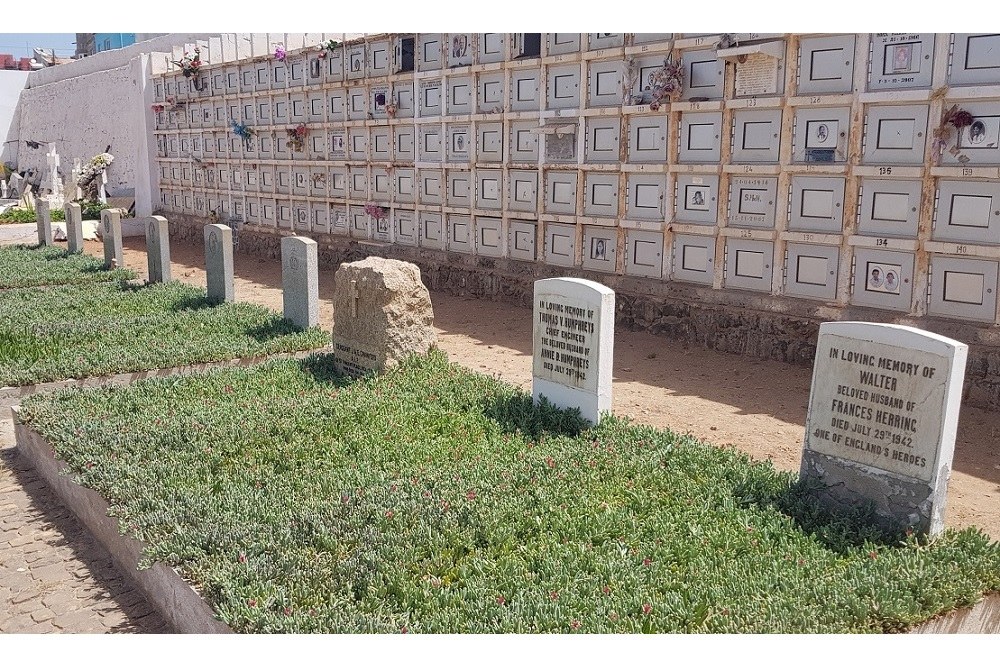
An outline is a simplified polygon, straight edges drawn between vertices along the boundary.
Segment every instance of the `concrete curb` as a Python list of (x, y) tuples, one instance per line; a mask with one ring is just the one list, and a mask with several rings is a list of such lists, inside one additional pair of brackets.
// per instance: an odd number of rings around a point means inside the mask
[(971, 607), (958, 609), (918, 625), (910, 630), (910, 634), (1000, 634), (1000, 593), (992, 593)]
[(18, 406), (22, 398), (35, 393), (66, 388), (85, 388), (128, 385), (136, 381), (148, 378), (195, 374), (217, 369), (254, 366), (271, 360), (290, 359), (303, 359), (312, 354), (328, 352), (332, 350), (331, 345), (320, 348), (296, 352), (284, 353), (263, 356), (238, 358), (214, 362), (206, 362), (176, 367), (129, 372), (112, 375), (54, 381), (16, 387), (0, 387), (0, 408)]
[(69, 476), (62, 474), (68, 465), (57, 459), (53, 449), (46, 439), (29, 427), (21, 424), (18, 408), (12, 408), (17, 449), (94, 537), (110, 554), (117, 567), (145, 596), (151, 606), (158, 610), (175, 631), (181, 633), (205, 634), (232, 633), (231, 628), (216, 618), (213, 610), (187, 582), (173, 569), (159, 562), (147, 569), (139, 570), (137, 565), (143, 549), (143, 543), (119, 533), (118, 520), (108, 516), (109, 505), (97, 492), (78, 485)]

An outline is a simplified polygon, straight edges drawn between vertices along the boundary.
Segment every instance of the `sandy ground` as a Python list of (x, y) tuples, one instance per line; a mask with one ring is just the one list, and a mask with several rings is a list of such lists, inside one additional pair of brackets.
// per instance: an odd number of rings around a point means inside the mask
[[(618, 329), (616, 333), (614, 368), (614, 411), (640, 422), (690, 434), (720, 445), (731, 444), (759, 459), (770, 459), (779, 469), (798, 470), (812, 369), (701, 349), (650, 334)], [(507, 304), (431, 293), (440, 346), (452, 360), (474, 370), (494, 374), (530, 390), (531, 366), (531, 311)], [(995, 539), (1000, 539), (1000, 415), (967, 406), (962, 408), (947, 508), (946, 524), (953, 527), (980, 526)], [(235, 260), (235, 298), (282, 310), (280, 263), (237, 254)], [(204, 257), (202, 245), (174, 243), (171, 248), (174, 279), (205, 286)], [(320, 270), (320, 325), (331, 328), (333, 270)], [(145, 277), (147, 271), (144, 238), (126, 238), (126, 265)], [(86, 252), (103, 257), (100, 242), (86, 242)]]

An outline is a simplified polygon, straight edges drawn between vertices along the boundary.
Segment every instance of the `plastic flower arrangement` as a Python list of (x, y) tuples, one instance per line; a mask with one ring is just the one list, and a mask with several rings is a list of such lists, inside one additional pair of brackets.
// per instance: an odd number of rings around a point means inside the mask
[(398, 110), (397, 102), (393, 99), (389, 99), (385, 105), (385, 110), (387, 114), (390, 118), (394, 117)]
[(308, 129), (303, 123), (292, 129), (287, 130), (289, 146), (295, 151), (301, 151), (304, 149), (305, 139), (308, 134)]
[(275, 49), (274, 56), (275, 60), (284, 61), (287, 54), (285, 49), (282, 44), (278, 44)]
[(256, 136), (256, 131), (244, 124), (239, 123), (232, 119), (230, 122), (233, 132), (243, 140), (245, 147), (249, 148), (252, 137)]
[(652, 87), (652, 100), (649, 108), (654, 111), (658, 110), (662, 101), (666, 99), (673, 99), (681, 93), (683, 87), (684, 71), (681, 62), (674, 60), (672, 56), (668, 56), (664, 61), (664, 66), (652, 74), (649, 81)]
[(331, 53), (340, 46), (340, 43), (332, 39), (320, 44), (318, 48), (320, 52), (319, 55), (320, 58), (326, 58), (329, 52)]
[(373, 202), (369, 202), (364, 205), (364, 212), (375, 220), (381, 220), (387, 218), (388, 214), (384, 208)]
[(198, 73), (202, 64), (200, 57), (200, 49), (195, 47), (193, 56), (186, 51), (180, 61), (172, 61), (172, 63), (180, 67), (185, 78), (190, 78)]
[(932, 146), (932, 152), (936, 159), (944, 152), (950, 141), (953, 127), (957, 130), (955, 142), (951, 149), (952, 153), (958, 157), (961, 162), (968, 162), (968, 157), (960, 156), (961, 152), (957, 145), (963, 129), (972, 125), (975, 119), (971, 113), (962, 109), (955, 104), (943, 112), (940, 124), (932, 133), (934, 140)]

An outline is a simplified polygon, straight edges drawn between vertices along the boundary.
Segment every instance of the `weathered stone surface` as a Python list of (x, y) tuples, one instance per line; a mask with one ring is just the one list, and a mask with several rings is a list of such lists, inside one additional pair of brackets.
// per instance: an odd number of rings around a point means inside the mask
[(37, 203), (36, 208), (36, 220), (38, 240), (38, 245), (47, 246), (52, 245), (53, 239), (50, 205), (46, 199), (40, 198)]
[(82, 210), (80, 205), (75, 203), (69, 203), (64, 206), (65, 219), (68, 249), (70, 253), (82, 252), (84, 242), (84, 238), (82, 220)]
[(338, 368), (343, 372), (356, 376), (394, 366), (408, 354), (424, 354), (437, 342), (433, 326), (433, 310), (428, 290), (421, 281), (419, 268), (411, 263), (377, 257), (370, 257), (362, 261), (342, 264), (335, 274), (333, 344)]
[(101, 234), (103, 242), (105, 268), (119, 268), (124, 266), (124, 257), (122, 244), (121, 209), (103, 209), (101, 213)]
[(171, 281), (171, 268), (169, 246), (168, 220), (160, 216), (153, 216), (147, 219), (146, 239), (148, 268), (148, 283), (155, 283)]
[(817, 495), (831, 505), (850, 507), (871, 502), (881, 522), (893, 527), (907, 527), (933, 535), (943, 530), (948, 480), (950, 476), (968, 346), (957, 341), (910, 327), (862, 322), (832, 322), (821, 325), (812, 383), (800, 475), (804, 481), (818, 483)]
[(282, 238), (281, 245), (283, 316), (301, 328), (305, 329), (319, 325), (318, 281), (317, 244), (314, 240), (304, 237), (293, 236)]
[(207, 289), (208, 299), (214, 303), (233, 302), (235, 297), (234, 282), (234, 270), (232, 230), (229, 226), (221, 224), (213, 224), (205, 226), (205, 256)]

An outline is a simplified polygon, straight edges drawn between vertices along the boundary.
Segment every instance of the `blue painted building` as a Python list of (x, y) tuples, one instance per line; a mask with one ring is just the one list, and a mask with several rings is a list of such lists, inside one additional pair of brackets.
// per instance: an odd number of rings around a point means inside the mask
[(121, 48), (134, 44), (136, 40), (135, 33), (95, 33), (94, 41), (95, 47), (95, 52), (99, 52)]

